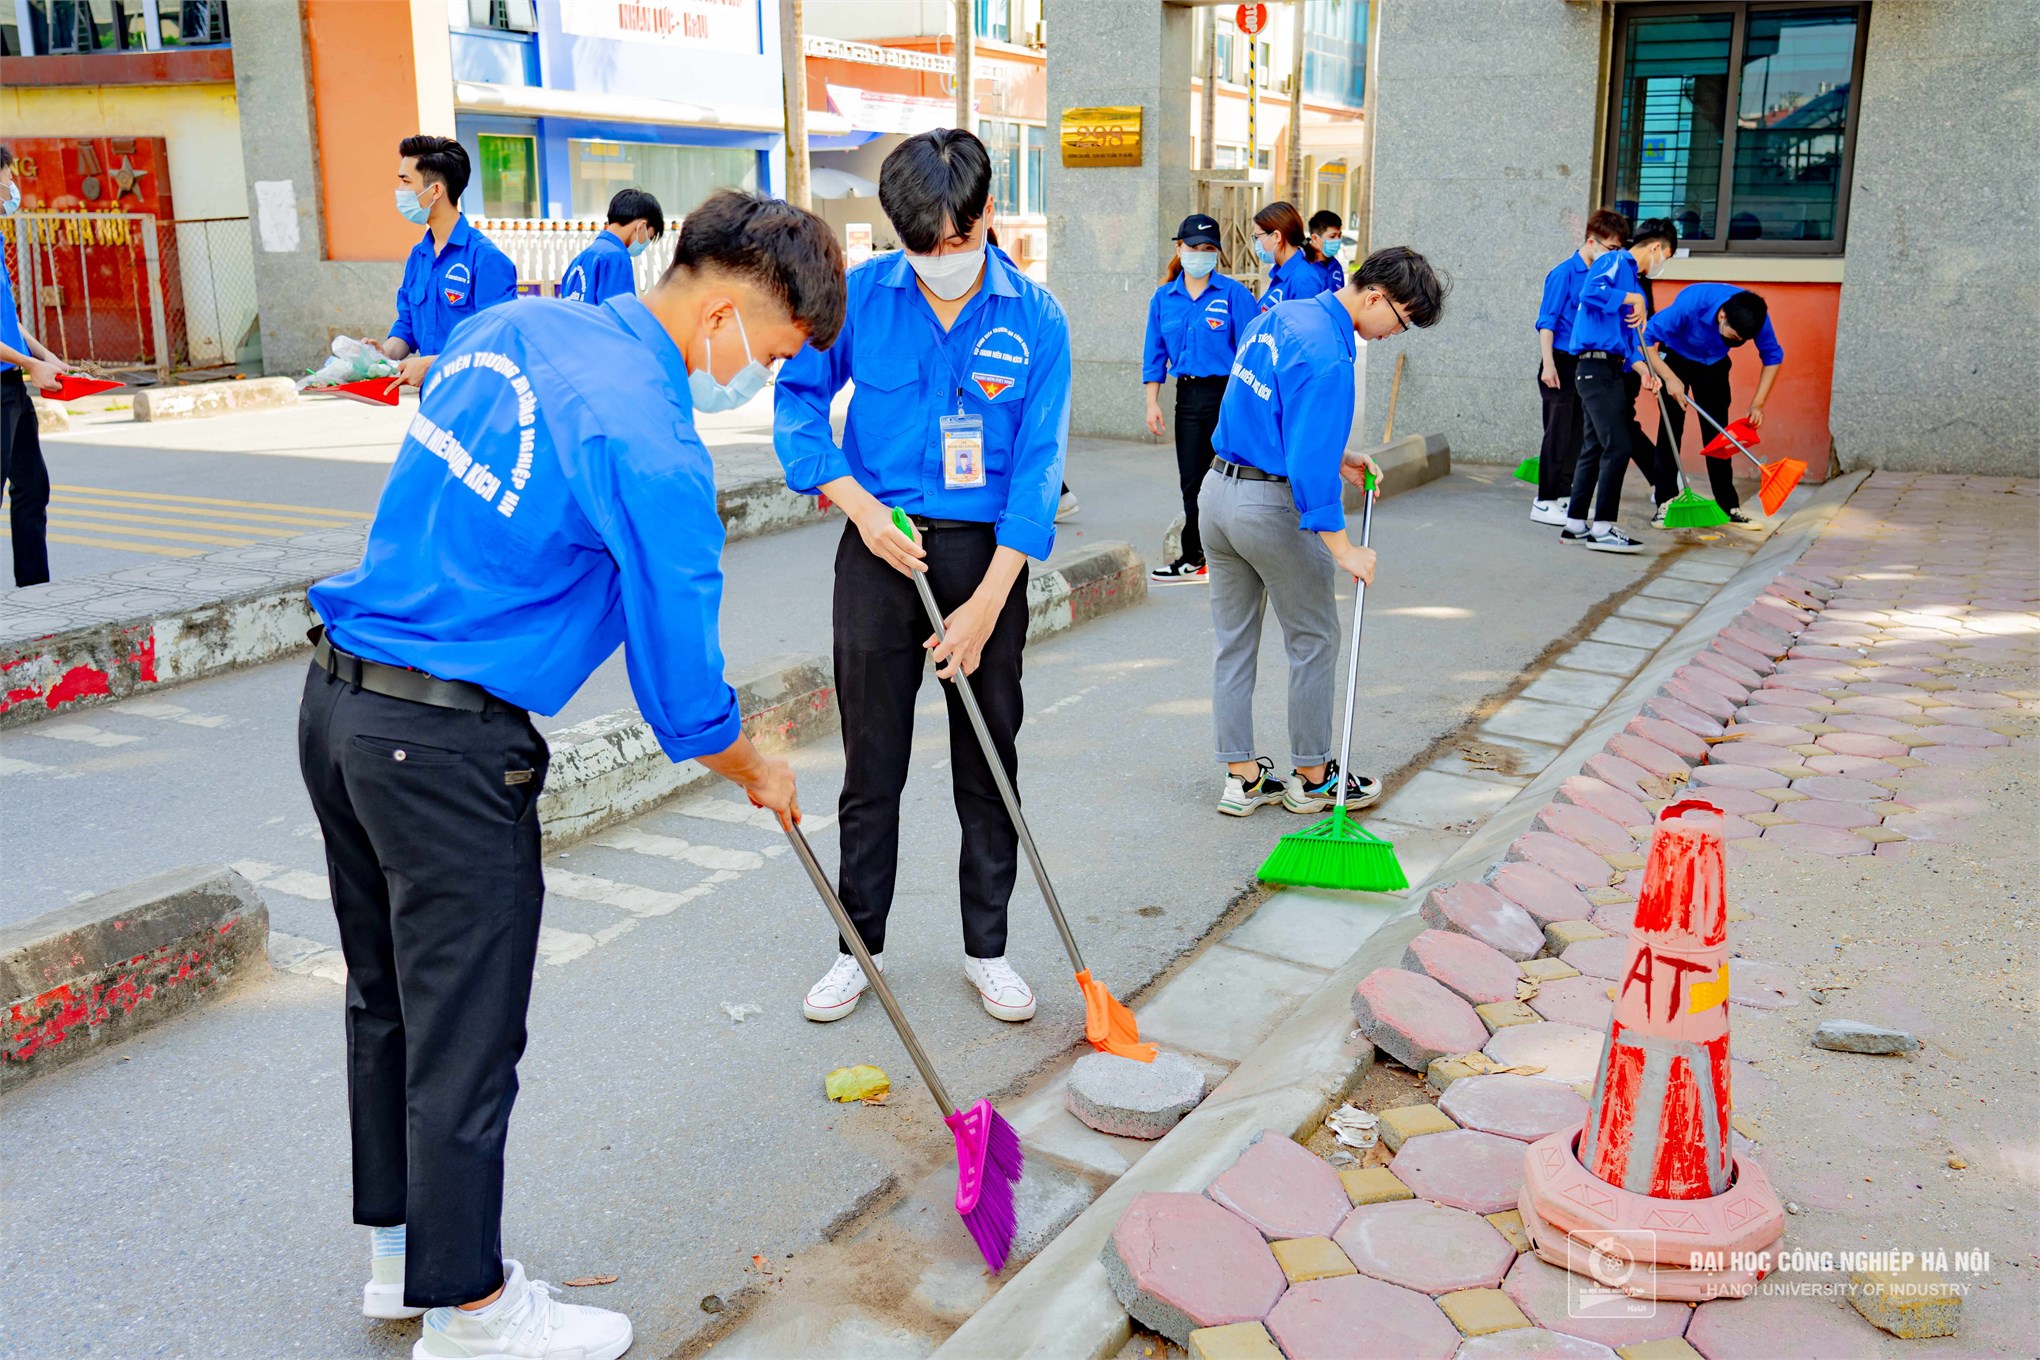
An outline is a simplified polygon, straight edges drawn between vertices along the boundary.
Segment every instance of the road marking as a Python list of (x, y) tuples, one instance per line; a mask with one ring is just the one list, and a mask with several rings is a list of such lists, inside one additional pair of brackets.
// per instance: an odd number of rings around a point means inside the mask
[(758, 852), (697, 844), (682, 839), (624, 827), (597, 838), (595, 843), (602, 846), (670, 859), (713, 870), (749, 871), (763, 867), (766, 858)]
[(1098, 687), (1094, 685), (1069, 695), (1050, 704), (1030, 716), (1039, 719), (1080, 702)]
[[(159, 538), (179, 542), (201, 543), (219, 546), (249, 546), (259, 542), (260, 538), (236, 537), (214, 534), (191, 533), (165, 529), (128, 529), (123, 531), (147, 538)], [(50, 523), (70, 528), (97, 529), (109, 532), (122, 531), (119, 526), (96, 523), (89, 519), (79, 519), (60, 509), (50, 511)]]
[[(736, 825), (746, 825), (776, 832), (780, 830), (778, 819), (770, 810), (734, 802), (711, 794), (701, 794), (675, 805), (675, 810), (684, 816)], [(837, 820), (835, 814), (806, 814), (801, 823), (803, 831), (812, 835), (833, 826)]]
[(344, 957), (338, 948), (272, 929), (268, 938), (268, 951), (272, 968), (278, 971), (315, 977), (344, 985), (347, 975)]
[(549, 965), (560, 966), (586, 955), (597, 947), (598, 941), (591, 935), (541, 926), (538, 933), (537, 948), (541, 961)]
[(229, 867), (258, 886), (313, 901), (330, 902), (330, 890), (327, 876), (290, 869), (266, 862), (243, 860), (230, 863)]
[(345, 521), (359, 520), (367, 517), (362, 511), (266, 502), (249, 501), (69, 484), (53, 484), (53, 491), (113, 495), (141, 500), (212, 506), (234, 507), (253, 510), (271, 510), (292, 511)]
[(0, 777), (40, 774), (51, 772), (49, 767), (0, 755)]
[(254, 545), (284, 537), (347, 526), (366, 518), (363, 511), (58, 484), (50, 510), (50, 542), (177, 558), (197, 556), (210, 547)]
[(717, 884), (741, 877), (739, 873), (725, 870), (714, 873), (701, 883), (680, 892), (657, 890), (548, 866), (543, 871), (547, 891), (569, 898), (613, 907), (641, 918), (665, 916), (712, 891)]
[(151, 529), (127, 529), (130, 524), (151, 525), (171, 524), (182, 528), (253, 536), (259, 538), (292, 536), (307, 531), (299, 526), (233, 523), (215, 520), (207, 516), (188, 517), (166, 520), (155, 515), (123, 513), (129, 509), (140, 509), (145, 507), (125, 507), (121, 510), (81, 507), (73, 503), (65, 502), (52, 506), (52, 518), (68, 518), (76, 527), (114, 532), (153, 534)]
[(226, 725), (230, 720), (223, 716), (197, 714), (178, 705), (154, 698), (137, 698), (115, 705), (113, 711), (145, 718), (207, 728), (218, 728)]
[[(318, 528), (335, 527), (332, 520), (304, 514), (279, 514), (220, 508), (225, 502), (210, 502), (199, 512), (208, 519)], [(103, 507), (109, 510), (158, 510), (174, 513), (174, 508), (160, 506), (152, 502), (133, 499), (123, 493), (90, 494), (68, 494), (61, 503), (75, 507)], [(366, 518), (365, 512), (349, 512), (353, 519)]]
[[(176, 547), (53, 532), (46, 535), (47, 542), (99, 548), (105, 548), (179, 558), (193, 557), (203, 555), (203, 549)], [(9, 528), (4, 524), (0, 524), (0, 537), (12, 537)]]
[(139, 742), (142, 738), (131, 735), (108, 732), (84, 723), (70, 722), (45, 723), (37, 724), (33, 730), (35, 735), (57, 740), (106, 748)]

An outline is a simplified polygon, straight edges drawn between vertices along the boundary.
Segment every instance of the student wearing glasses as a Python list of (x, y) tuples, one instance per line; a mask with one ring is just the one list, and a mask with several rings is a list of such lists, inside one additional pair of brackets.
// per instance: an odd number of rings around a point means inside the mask
[(1257, 256), (1270, 270), (1259, 302), (1263, 313), (1282, 302), (1303, 300), (1329, 290), (1329, 276), (1323, 266), (1326, 257), (1306, 234), (1303, 218), (1291, 203), (1280, 201), (1267, 205), (1254, 215), (1254, 246)]

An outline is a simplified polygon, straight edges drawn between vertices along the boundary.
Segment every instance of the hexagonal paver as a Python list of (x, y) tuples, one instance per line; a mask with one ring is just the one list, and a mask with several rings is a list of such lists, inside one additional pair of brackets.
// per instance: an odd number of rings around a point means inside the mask
[(1532, 823), (1536, 829), (1558, 835), (1600, 855), (1635, 852), (1636, 841), (1624, 827), (1590, 809), (1563, 802), (1553, 802), (1540, 809)]
[(1203, 1072), (1179, 1053), (1161, 1052), (1150, 1063), (1099, 1051), (1080, 1057), (1072, 1067), (1067, 1085), (1066, 1106), (1081, 1122), (1103, 1133), (1149, 1140), (1160, 1139), (1203, 1099), (1207, 1086)]
[(1919, 731), (1916, 726), (1901, 719), (1871, 715), (1841, 713), (1828, 715), (1823, 722), (1826, 728), (1835, 733), (1864, 733), (1887, 737), (1909, 736)]
[(1559, 957), (1582, 974), (1609, 979), (1619, 979), (1625, 975), (1629, 956), (1630, 943), (1626, 938), (1612, 935), (1603, 939), (1582, 941), (1567, 947)]
[(1730, 999), (1732, 1003), (1759, 1009), (1777, 1009), (1797, 1005), (1801, 998), (1801, 990), (1793, 970), (1781, 965), (1736, 957), (1729, 963)]
[[(1480, 1215), (1515, 1207), (1524, 1176), (1524, 1144), (1516, 1140), (1468, 1129), (1411, 1139), (1390, 1162), (1390, 1170), (1421, 1198)], [(1511, 1027), (1520, 1032), (1536, 1026)]]
[(1585, 775), (1599, 779), (1632, 796), (1649, 799), (1667, 797), (1671, 791), (1671, 785), (1664, 777), (1654, 774), (1633, 762), (1603, 751), (1590, 756), (1583, 762), (1582, 769)]
[(1234, 1213), (1269, 1239), (1329, 1237), (1350, 1210), (1350, 1203), (1333, 1167), (1274, 1129), (1262, 1131), (1233, 1164), (1212, 1183), (1205, 1193), (1216, 1203)]
[(1133, 1317), (1183, 1346), (1195, 1328), (1264, 1320), (1288, 1284), (1262, 1236), (1247, 1223), (1200, 1194), (1151, 1192), (1138, 1195), (1121, 1217), (1100, 1257), (1115, 1295)]
[(1881, 759), (1859, 756), (1828, 754), (1808, 757), (1806, 763), (1810, 771), (1818, 775), (1843, 776), (1876, 782), (1895, 776), (1899, 769), (1891, 763)]
[(1506, 1330), (1466, 1340), (1456, 1354), (1456, 1360), (1620, 1360), (1615, 1351), (1599, 1343), (1536, 1327)]
[(1515, 999), (1519, 975), (1515, 961), (1486, 944), (1467, 935), (1433, 928), (1419, 933), (1408, 945), (1403, 961), (1403, 968), (1428, 975), (1474, 1006)]
[(1547, 832), (1532, 831), (1520, 836), (1508, 847), (1505, 859), (1531, 863), (1547, 869), (1573, 885), (1583, 888), (1609, 885), (1613, 877), (1610, 867), (1598, 854), (1560, 836)]
[[(1730, 765), (1761, 767), (1787, 779), (1812, 774), (1801, 758), (1784, 747), (1745, 740), (1720, 744), (1710, 750), (1711, 766)], [(1773, 783), (1783, 782), (1774, 778)]]
[(1645, 769), (1664, 778), (1682, 778), (1695, 762), (1689, 761), (1660, 745), (1628, 731), (1623, 731), (1610, 738), (1605, 748), (1609, 753), (1631, 761)]
[(1987, 748), (2007, 746), (2011, 738), (1987, 728), (1937, 724), (1918, 729), (1919, 735), (1929, 739), (1932, 745), (1974, 748)]
[(1486, 1055), (1502, 1066), (1534, 1065), (1545, 1069), (1536, 1076), (1570, 1086), (1596, 1080), (1604, 1039), (1600, 1032), (1573, 1025), (1547, 1021), (1529, 1025), (1512, 1026), (1494, 1033), (1482, 1048)]
[(1520, 1254), (1502, 1287), (1538, 1326), (1614, 1347), (1681, 1335), (1693, 1310), (1688, 1304), (1657, 1301), (1646, 1316), (1630, 1316), (1630, 1300), (1621, 1296), (1583, 1299), (1568, 1271), (1549, 1265), (1533, 1252)]
[[(1612, 1014), (1613, 1002), (1609, 994), (1615, 984), (1612, 979), (1583, 975), (1540, 984), (1539, 992), (1527, 1003), (1534, 1011), (1546, 1020), (1569, 1024), (1596, 1031), (1605, 1031)], [(1625, 904), (1620, 914), (1625, 931), (1634, 920), (1634, 904)]]
[(1815, 738), (1815, 743), (1840, 755), (1882, 758), (1906, 755), (1909, 747), (1888, 737), (1857, 731), (1844, 731), (1824, 733)]
[[(1774, 772), (1754, 765), (1744, 765), (1731, 762), (1716, 762), (1696, 768), (1692, 773), (1691, 783), (1696, 790), (1727, 787), (1757, 790), (1773, 787), (1781, 782)], [(1735, 744), (1731, 743), (1717, 749), (1724, 750)]]
[(1704, 762), (1709, 748), (1707, 743), (1698, 735), (1675, 723), (1654, 716), (1639, 716), (1628, 723), (1624, 730), (1671, 752), (1690, 765)]
[(1465, 934), (1486, 944), (1515, 961), (1534, 957), (1544, 945), (1540, 924), (1485, 883), (1462, 881), (1431, 890), (1420, 911), (1429, 927)]
[(1726, 814), (1745, 816), (1754, 813), (1767, 813), (1775, 810), (1776, 804), (1774, 800), (1751, 789), (1727, 785), (1709, 785), (1697, 789), (1689, 796), (1708, 803)]
[[(1778, 809), (1778, 815), (1805, 825), (1822, 826), (1845, 830), (1878, 825), (1882, 814), (1861, 803), (1808, 798), (1791, 802)], [(1894, 808), (1893, 804), (1883, 804), (1882, 808)]]
[[(1646, 701), (1643, 709), (1644, 715), (1670, 723), (1699, 738), (1719, 737), (1722, 733), (1724, 723), (1729, 715), (1714, 716), (1692, 703), (1665, 692), (1661, 692)], [(1732, 710), (1725, 700), (1711, 694), (1705, 696), (1707, 700)]]
[(1746, 686), (1714, 669), (1696, 663), (1674, 669), (1672, 678), (1690, 685), (1705, 688), (1739, 705), (1747, 701), (1751, 686)]
[(1486, 879), (1494, 890), (1526, 912), (1541, 928), (1555, 921), (1584, 919), (1592, 909), (1589, 899), (1571, 882), (1539, 864), (1518, 860), (1501, 862), (1490, 869)]
[(1914, 758), (1928, 765), (1942, 768), (1965, 769), (1981, 768), (1990, 762), (1990, 755), (1983, 750), (1947, 745), (1937, 744), (1924, 746), (1915, 749)]
[(1379, 1049), (1420, 1074), (1433, 1059), (1482, 1047), (1488, 1031), (1470, 1005), (1434, 979), (1399, 968), (1376, 969), (1357, 985), (1352, 1004), (1361, 1029)]
[(1828, 827), (1794, 823), (1768, 828), (1763, 835), (1764, 841), (1796, 849), (1808, 850), (1835, 857), (1845, 857), (1872, 853), (1875, 847), (1871, 842), (1849, 831)]
[(1420, 1200), (1412, 1200), (1354, 1208), (1333, 1239), (1361, 1273), (1433, 1296), (1461, 1289), (1498, 1286), (1518, 1254), (1502, 1235), (1477, 1214)]
[(1528, 1143), (1563, 1129), (1582, 1126), (1587, 1116), (1587, 1102), (1572, 1090), (1548, 1079), (1510, 1074), (1469, 1076), (1453, 1083), (1441, 1098), (1440, 1109), (1464, 1127)]
[(1608, 783), (1587, 775), (1573, 775), (1562, 781), (1556, 794), (1556, 799), (1587, 808), (1623, 827), (1648, 825), (1652, 819), (1648, 809), (1639, 800)]
[(1746, 691), (1757, 688), (1767, 671), (1761, 672), (1730, 658), (1719, 652), (1709, 650), (1696, 654), (1692, 660), (1695, 666), (1711, 670), (1742, 686)]
[(1293, 1286), (1270, 1312), (1265, 1324), (1288, 1360), (1352, 1360), (1358, 1353), (1359, 1338), (1365, 1337), (1364, 1353), (1371, 1360), (1449, 1360), (1461, 1341), (1460, 1333), (1428, 1296), (1363, 1275), (1357, 1275)]
[(1707, 1360), (1768, 1360), (1779, 1353), (1780, 1339), (1789, 1337), (1791, 1355), (1809, 1360), (1852, 1360), (1881, 1351), (1879, 1334), (1873, 1325), (1840, 1299), (1759, 1292), (1745, 1299), (1719, 1299), (1696, 1307), (1685, 1333), (1686, 1340)]

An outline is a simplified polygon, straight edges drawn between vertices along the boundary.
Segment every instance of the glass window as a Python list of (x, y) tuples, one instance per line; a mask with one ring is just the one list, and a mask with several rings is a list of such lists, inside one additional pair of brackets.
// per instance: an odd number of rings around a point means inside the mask
[(1012, 0), (974, 0), (973, 22), (977, 36), (1003, 42), (1012, 42)]
[(1216, 76), (1219, 81), (1234, 81), (1235, 37), (1232, 32), (1222, 29), (1216, 35)]
[(1021, 211), (1020, 186), (1021, 136), (1019, 123), (1000, 120), (982, 120), (978, 129), (978, 135), (985, 145), (990, 158), (993, 174), (993, 196), (999, 209), (1010, 212)]
[(1024, 130), (1026, 173), (1023, 211), (1031, 216), (1045, 214), (1045, 182), (1044, 163), (1046, 139), (1046, 128), (1027, 125)]
[(669, 223), (674, 222), (720, 188), (758, 189), (757, 153), (749, 149), (584, 140), (568, 141), (572, 214), (581, 218), (604, 218), (609, 200), (617, 190), (627, 187), (641, 187), (656, 196)]
[(140, 0), (28, 0), (28, 20), (38, 53), (52, 55), (145, 49), (145, 19)]
[(225, 44), (231, 41), (226, 0), (159, 0), (160, 43), (163, 47)]
[(1272, 45), (1267, 42), (1262, 42), (1257, 45), (1258, 57), (1257, 82), (1263, 88), (1270, 86), (1271, 70), (1273, 65), (1272, 56)]
[(1367, 32), (1370, 5), (1367, 0), (1306, 0), (1304, 87), (1307, 95), (1359, 108), (1364, 104)]
[(1655, 6), (1621, 12), (1616, 46), (1619, 70), (1610, 127), (1608, 201), (1634, 219), (1669, 216), (1696, 250), (1839, 250), (1846, 205), (1846, 173), (1855, 106), (1852, 86), (1862, 47), (1862, 5), (1722, 5), (1694, 13), (1665, 13)]
[(541, 218), (535, 138), (525, 136), (482, 134), (475, 138), (483, 201), (483, 216), (490, 218)]
[(535, 32), (536, 24), (533, 0), (468, 0), (468, 25), (474, 28), (490, 28), (504, 31), (526, 33)]

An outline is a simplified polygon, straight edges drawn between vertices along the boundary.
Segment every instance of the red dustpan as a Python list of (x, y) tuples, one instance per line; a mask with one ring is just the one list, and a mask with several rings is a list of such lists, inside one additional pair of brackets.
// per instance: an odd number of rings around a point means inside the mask
[(37, 394), (48, 400), (70, 401), (123, 387), (125, 383), (118, 381), (100, 379), (73, 373), (64, 374), (57, 389), (37, 389)]
[(1756, 428), (1742, 417), (1732, 421), (1717, 435), (1702, 447), (1703, 456), (1719, 459), (1729, 459), (1733, 457), (1739, 446), (1746, 454), (1749, 446), (1760, 444), (1761, 439)]
[(1722, 427), (1688, 398), (1687, 404), (1718, 430), (1717, 436), (1703, 446), (1702, 453), (1711, 458), (1729, 459), (1739, 452), (1760, 468), (1760, 500), (1767, 515), (1775, 515), (1808, 469), (1803, 461), (1782, 458), (1766, 465), (1749, 452), (1749, 446), (1761, 442), (1757, 429), (1747, 419), (1739, 418)]
[(356, 381), (313, 390), (347, 397), (370, 404), (395, 407), (399, 402), (398, 391), (400, 384), (395, 376)]

